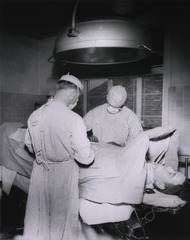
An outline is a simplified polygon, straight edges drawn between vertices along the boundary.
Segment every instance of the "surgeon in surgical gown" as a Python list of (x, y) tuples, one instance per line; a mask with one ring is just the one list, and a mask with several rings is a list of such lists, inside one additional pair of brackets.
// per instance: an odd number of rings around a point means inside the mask
[(69, 74), (64, 76), (57, 82), (58, 89), (54, 98), (49, 101), (31, 114), (28, 120), (28, 127), (25, 138), (25, 143), (31, 152), (35, 152), (35, 159), (31, 176), (28, 198), (26, 209), (24, 232), (24, 236), (28, 239), (61, 240), (77, 240), (79, 232), (78, 205), (79, 203), (78, 184), (78, 162), (88, 166), (89, 164), (93, 163), (95, 153), (91, 150), (89, 141), (86, 134), (86, 129), (83, 120), (79, 115), (72, 111), (73, 107), (76, 106), (80, 93), (83, 87), (80, 81), (75, 77)]
[(116, 85), (111, 88), (108, 93), (107, 98), (107, 103), (99, 106), (89, 111), (83, 118), (88, 132), (92, 131), (93, 135), (89, 137), (91, 141), (97, 141), (104, 144), (110, 142), (114, 142), (120, 145), (125, 145), (126, 142), (133, 139), (139, 135), (143, 130), (140, 122), (138, 118), (133, 111), (124, 105), (127, 98), (127, 93), (124, 87), (120, 85)]

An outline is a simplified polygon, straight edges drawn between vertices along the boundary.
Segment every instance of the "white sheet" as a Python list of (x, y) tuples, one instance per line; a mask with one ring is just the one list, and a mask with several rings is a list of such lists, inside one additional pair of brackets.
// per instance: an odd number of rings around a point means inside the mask
[(100, 204), (89, 201), (84, 199), (80, 199), (80, 205), (79, 209), (80, 215), (84, 223), (85, 223), (89, 225), (100, 224), (108, 222), (117, 222), (124, 221), (129, 219), (134, 209), (131, 205), (123, 204), (117, 205), (106, 203), (100, 203)]

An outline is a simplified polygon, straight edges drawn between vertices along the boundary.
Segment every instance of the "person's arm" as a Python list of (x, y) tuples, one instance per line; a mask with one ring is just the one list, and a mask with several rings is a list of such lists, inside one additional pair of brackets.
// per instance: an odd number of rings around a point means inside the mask
[[(33, 148), (31, 134), (29, 130), (29, 128), (26, 129), (24, 144), (25, 143), (26, 146), (31, 153), (34, 153), (34, 149)], [(29, 121), (28, 119), (28, 123), (29, 125)]]
[(90, 111), (84, 116), (83, 120), (86, 127), (88, 139), (92, 142), (98, 142), (98, 139), (95, 135), (94, 137), (93, 130), (93, 112), (92, 110)]
[(84, 123), (86, 127), (87, 132), (92, 130), (93, 126), (93, 113), (91, 109), (83, 118)]
[(176, 207), (180, 205), (185, 204), (185, 201), (184, 201), (177, 196), (173, 195), (168, 195), (160, 192), (154, 189), (154, 193), (145, 193), (143, 196), (143, 203), (149, 205), (161, 207)]
[(143, 132), (143, 129), (141, 124), (138, 118), (135, 113), (131, 112), (129, 117), (128, 119), (129, 133), (128, 140), (130, 140), (136, 138), (139, 134)]
[(73, 127), (72, 140), (72, 147), (74, 151), (74, 158), (79, 162), (86, 165), (91, 164), (94, 160), (94, 153), (91, 148), (90, 146), (90, 142), (87, 137), (86, 128), (82, 119), (83, 118), (77, 118), (77, 120), (74, 125)]

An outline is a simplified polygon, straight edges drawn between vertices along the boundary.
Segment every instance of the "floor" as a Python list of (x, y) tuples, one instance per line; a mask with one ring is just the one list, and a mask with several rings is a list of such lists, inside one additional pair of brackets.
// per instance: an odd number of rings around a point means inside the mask
[[(155, 214), (155, 219), (144, 226), (145, 232), (149, 240), (190, 240), (190, 203), (183, 208), (176, 214), (172, 214), (167, 212), (159, 212)], [(0, 239), (3, 240), (13, 239), (17, 235), (22, 235), (23, 232), (24, 218), (27, 195), (17, 188), (13, 187), (9, 196), (3, 195), (1, 202), (1, 228)], [(138, 229), (135, 233), (138, 237), (142, 236), (142, 229)], [(149, 217), (152, 218), (152, 216)]]
[(173, 214), (166, 212), (157, 213), (154, 221), (146, 226), (146, 231), (148, 234), (150, 238), (150, 240), (190, 240), (190, 207), (189, 205), (181, 209), (179, 213), (175, 214)]
[(17, 188), (13, 187), (11, 191), (9, 196), (7, 196), (4, 192), (1, 202), (1, 232), (0, 239), (4, 240), (5, 239), (11, 239), (16, 235), (20, 235), (23, 233), (24, 219), (25, 209), (27, 197), (27, 194)]

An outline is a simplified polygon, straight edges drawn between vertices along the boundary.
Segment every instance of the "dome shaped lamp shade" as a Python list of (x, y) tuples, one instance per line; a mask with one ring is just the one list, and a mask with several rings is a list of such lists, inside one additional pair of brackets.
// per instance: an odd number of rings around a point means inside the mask
[(99, 65), (105, 65), (125, 63), (141, 60), (149, 56), (151, 52), (151, 41), (150, 36), (147, 30), (142, 26), (136, 23), (123, 19), (117, 18), (113, 19), (109, 19), (87, 20), (76, 23), (76, 28), (74, 29), (67, 27), (57, 36), (55, 43), (53, 52), (53, 56), (56, 60), (61, 62), (74, 64)]

